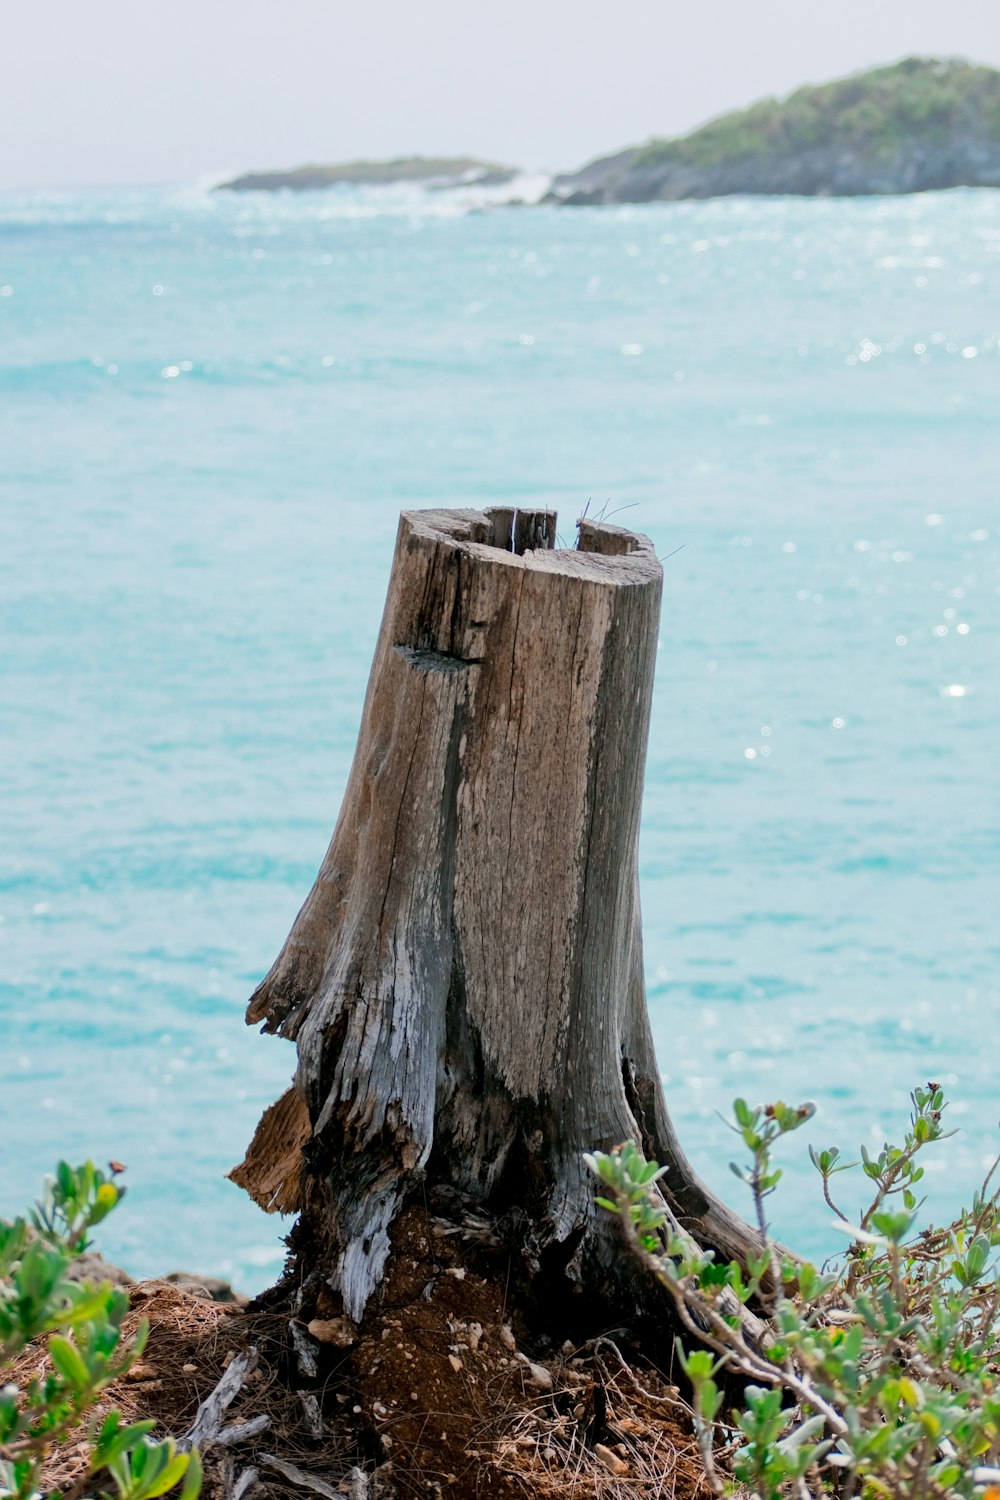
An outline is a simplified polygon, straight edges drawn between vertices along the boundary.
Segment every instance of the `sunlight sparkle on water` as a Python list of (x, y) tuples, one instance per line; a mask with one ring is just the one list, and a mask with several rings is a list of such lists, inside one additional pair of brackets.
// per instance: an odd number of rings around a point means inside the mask
[[(440, 193), (278, 195), (255, 202), (190, 190), (1, 196), (0, 596), (7, 599), (0, 696), (10, 711), (0, 801), (4, 976), (0, 983), (0, 1131), (24, 1132), (0, 1187), (0, 1213), (21, 1209), (59, 1154), (127, 1154), (137, 1190), (106, 1248), (134, 1273), (225, 1267), (247, 1293), (274, 1279), (282, 1231), (222, 1178), (286, 1085), (292, 1054), (243, 1027), (244, 1004), (279, 949), (321, 861), (350, 764), (400, 508), (547, 504), (568, 518), (607, 498), (668, 557), (640, 849), (651, 1028), (671, 1075), (669, 1109), (697, 1169), (733, 1201), (719, 1111), (736, 1095), (820, 1097), (823, 1130), (850, 1150), (876, 1107), (891, 1132), (921, 1077), (962, 1078), (955, 1102), (968, 1103), (934, 1210), (951, 1211), (994, 1138), (999, 1004), (994, 990), (996, 823), (986, 816), (1000, 731), (1000, 577), (992, 414), (1000, 402), (995, 308), (973, 278), (993, 284), (1000, 241), (1000, 193), (961, 190), (896, 201), (725, 200), (604, 210), (470, 214)], [(833, 1234), (816, 1228), (814, 1171), (792, 1150), (775, 1210), (794, 1249), (825, 1255)], [(968, 1046), (966, 988), (977, 986), (976, 1047)], [(948, 269), (917, 265), (932, 250)]]

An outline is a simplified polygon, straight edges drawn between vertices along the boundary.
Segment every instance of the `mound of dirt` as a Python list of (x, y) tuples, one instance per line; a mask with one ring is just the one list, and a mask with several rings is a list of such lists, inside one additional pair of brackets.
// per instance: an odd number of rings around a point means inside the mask
[[(162, 1280), (132, 1286), (128, 1331), (147, 1319), (150, 1335), (140, 1361), (108, 1391), (105, 1406), (116, 1405), (129, 1420), (153, 1416), (163, 1434), (185, 1434), (233, 1360), (250, 1355), (253, 1364), (225, 1416), (223, 1433), (266, 1415), (267, 1428), (232, 1443), (215, 1441), (204, 1450), (206, 1500), (267, 1500), (311, 1494), (330, 1500), (406, 1500), (410, 1497), (547, 1497), (551, 1500), (606, 1500), (640, 1496), (700, 1500), (710, 1494), (691, 1432), (689, 1409), (663, 1374), (647, 1366), (629, 1366), (620, 1329), (577, 1345), (538, 1333), (536, 1314), (515, 1302), (502, 1252), (484, 1224), (451, 1221), (412, 1204), (393, 1226), (393, 1252), (380, 1296), (356, 1329), (332, 1301), (305, 1324), (273, 1306), (274, 1294), (248, 1306), (215, 1302)], [(55, 1490), (66, 1490), (81, 1469), (82, 1449), (60, 1449), (46, 1479)], [(47, 1364), (44, 1348), (26, 1350), (13, 1377), (21, 1386)]]

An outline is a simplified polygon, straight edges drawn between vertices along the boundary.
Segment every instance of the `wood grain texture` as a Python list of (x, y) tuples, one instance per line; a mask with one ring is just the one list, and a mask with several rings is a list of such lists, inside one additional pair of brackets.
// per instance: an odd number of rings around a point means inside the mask
[[(443, 1183), (492, 1207), (518, 1206), (524, 1261), (591, 1286), (614, 1280), (621, 1256), (608, 1225), (598, 1216), (581, 1152), (633, 1138), (670, 1167), (666, 1191), (678, 1216), (697, 1236), (728, 1254), (745, 1254), (752, 1232), (704, 1189), (684, 1157), (669, 1121), (650, 1036), (643, 979), (637, 847), (663, 570), (647, 537), (596, 522), (580, 522), (577, 549), (555, 550), (552, 512), (499, 510), (404, 512), (352, 770), (330, 849), (281, 953), (249, 1004), (248, 1019), (297, 1042), (296, 1088), (307, 1108), (313, 1134), (303, 1148), (298, 1242), (307, 1273), (340, 1290), (349, 1316), (359, 1318), (389, 1254), (389, 1227), (404, 1197), (420, 1184)], [(288, 1165), (266, 1114), (239, 1179), (260, 1200), (280, 1181), (287, 1202)]]

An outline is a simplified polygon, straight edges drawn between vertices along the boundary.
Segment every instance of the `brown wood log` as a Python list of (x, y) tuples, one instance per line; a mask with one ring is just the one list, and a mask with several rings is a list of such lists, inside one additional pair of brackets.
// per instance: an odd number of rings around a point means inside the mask
[(493, 1208), (518, 1207), (525, 1264), (594, 1289), (613, 1284), (624, 1259), (613, 1227), (593, 1206), (594, 1187), (580, 1154), (632, 1138), (669, 1168), (664, 1187), (671, 1208), (698, 1239), (739, 1257), (756, 1246), (754, 1233), (702, 1186), (680, 1148), (665, 1106), (646, 1010), (637, 870), (638, 833), (663, 573), (649, 539), (609, 525), (582, 520), (576, 549), (554, 550), (554, 513), (497, 509), (404, 512), (353, 765), (330, 849), (280, 955), (249, 1003), (248, 1021), (297, 1042), (298, 1065), (292, 1098), (266, 1114), (237, 1179), (268, 1208), (299, 1201), (302, 1278), (338, 1288), (349, 1316), (359, 1318), (387, 1260), (390, 1225), (408, 1193), (441, 1183)]

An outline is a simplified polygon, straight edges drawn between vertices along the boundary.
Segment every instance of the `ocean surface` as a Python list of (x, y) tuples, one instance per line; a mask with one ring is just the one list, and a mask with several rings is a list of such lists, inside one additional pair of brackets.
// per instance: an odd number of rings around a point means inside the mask
[(243, 1004), (276, 954), (325, 850), (346, 780), (401, 507), (503, 503), (555, 506), (566, 543), (586, 506), (654, 537), (666, 577), (641, 853), (649, 1002), (670, 1106), (691, 1156), (713, 1185), (739, 1207), (743, 1190), (728, 1169), (739, 1148), (719, 1117), (734, 1096), (816, 1100), (818, 1117), (789, 1144), (773, 1219), (789, 1243), (817, 1255), (840, 1248), (805, 1147), (898, 1139), (911, 1087), (929, 1078), (946, 1086), (958, 1135), (928, 1161), (929, 1212), (946, 1213), (979, 1180), (996, 1148), (1000, 1041), (1000, 793), (1000, 192), (965, 191), (890, 200), (735, 200), (618, 209), (488, 209), (468, 195), (394, 191), (239, 197), (182, 188), (0, 195), (0, 1212), (22, 1207), (59, 1155), (127, 1161), (130, 1199), (100, 1237), (104, 1250), (137, 1274), (196, 1268), (259, 1290), (281, 1268), (283, 1223), (262, 1214), (224, 1177), (294, 1066), (290, 1045), (244, 1028)]

